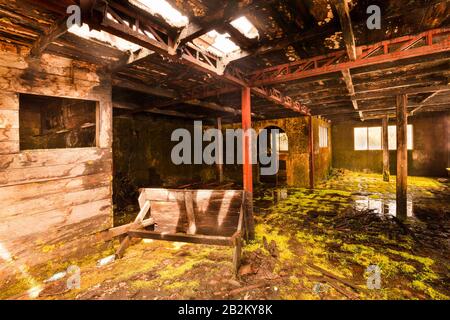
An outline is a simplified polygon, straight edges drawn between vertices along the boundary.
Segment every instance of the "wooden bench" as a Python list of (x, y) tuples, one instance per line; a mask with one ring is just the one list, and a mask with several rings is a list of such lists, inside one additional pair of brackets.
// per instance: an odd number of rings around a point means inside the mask
[(245, 193), (241, 190), (187, 190), (165, 189), (146, 189), (140, 189), (139, 204), (141, 210), (134, 222), (126, 227), (127, 230), (116, 255), (120, 259), (128, 246), (131, 238), (141, 238), (170, 241), (226, 246), (234, 247), (233, 258), (233, 264), (234, 272), (237, 273), (240, 265), (242, 242), (245, 230), (244, 207)]

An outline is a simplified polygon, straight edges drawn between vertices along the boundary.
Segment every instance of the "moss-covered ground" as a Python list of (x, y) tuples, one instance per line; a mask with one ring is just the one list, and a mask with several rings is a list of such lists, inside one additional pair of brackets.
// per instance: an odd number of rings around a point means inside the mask
[[(42, 280), (54, 273), (65, 270), (67, 265), (54, 265), (34, 279), (43, 286), (39, 299), (449, 299), (450, 278), (449, 243), (450, 186), (436, 179), (411, 177), (409, 182), (411, 217), (404, 223), (389, 215), (393, 210), (384, 210), (395, 198), (395, 177), (391, 177), (391, 183), (383, 182), (381, 175), (337, 171), (315, 190), (270, 188), (258, 185), (255, 192), (256, 239), (248, 243), (244, 249), (243, 265), (237, 278), (232, 273), (232, 248), (153, 241), (142, 241), (131, 246), (123, 258), (105, 266), (97, 266), (97, 259), (113, 253), (112, 248), (79, 261), (70, 261), (81, 268), (80, 289), (67, 290), (67, 277), (51, 283), (42, 284)], [(16, 296), (31, 287), (30, 282), (22, 281), (16, 286), (1, 291), (1, 299), (11, 296), (28, 298), (28, 295)], [(373, 288), (369, 285), (372, 275), (369, 265), (380, 269), (380, 288)], [(381, 206), (370, 204), (379, 201)]]

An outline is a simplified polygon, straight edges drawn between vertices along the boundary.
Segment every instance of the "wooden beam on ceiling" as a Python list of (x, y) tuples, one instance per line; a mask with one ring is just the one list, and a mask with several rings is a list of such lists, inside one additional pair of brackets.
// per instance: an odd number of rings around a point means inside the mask
[(363, 112), (359, 110), (358, 103), (355, 97), (356, 94), (355, 91), (352, 78), (351, 73), (349, 69), (345, 69), (347, 70), (342, 70), (342, 72), (343, 78), (350, 96), (352, 103), (353, 106), (356, 111), (358, 111), (360, 117), (363, 122)]
[(121, 88), (140, 92), (154, 96), (164, 97), (168, 98), (172, 98), (174, 99), (179, 97), (176, 92), (172, 90), (159, 87), (154, 87), (139, 83), (130, 81), (116, 76), (112, 80), (112, 85)]
[(233, 115), (237, 116), (241, 114), (241, 112), (239, 109), (231, 107), (223, 106), (216, 103), (211, 102), (207, 102), (199, 100), (193, 99), (194, 100), (189, 100), (182, 103), (197, 106), (215, 111), (233, 114)]
[[(115, 12), (111, 11), (112, 9), (107, 6), (101, 10), (97, 9), (94, 21), (91, 21), (92, 27), (105, 31), (134, 43), (138, 44), (150, 50), (155, 51), (171, 59), (187, 65), (209, 74), (218, 79), (242, 87), (248, 87), (248, 81), (243, 73), (239, 69), (228, 66), (225, 73), (225, 68), (224, 61), (219, 57), (217, 57), (194, 45), (189, 44), (181, 48), (181, 53), (172, 47), (175, 41), (169, 35), (165, 38), (158, 36), (150, 26), (146, 26), (154, 35), (155, 39), (148, 37), (144, 32), (140, 32), (128, 24), (121, 21), (115, 21), (108, 18), (108, 13), (114, 16), (119, 15)], [(251, 89), (256, 94), (284, 107), (291, 109), (302, 114), (308, 114), (309, 110), (298, 102), (287, 96), (278, 90), (268, 87), (257, 86)], [(145, 21), (139, 21), (140, 29), (145, 27)]]
[(348, 56), (351, 61), (355, 61), (357, 58), (356, 43), (352, 25), (350, 14), (349, 6), (347, 0), (334, 0), (333, 2), (338, 13), (339, 18), (342, 30), (347, 52)]
[(108, 66), (108, 70), (113, 73), (117, 72), (138, 62), (144, 59), (153, 54), (154, 54), (154, 51), (152, 51), (146, 48), (142, 48), (137, 51), (129, 54), (125, 54), (122, 58), (115, 63)]
[(295, 43), (298, 42), (306, 41), (313, 38), (321, 36), (325, 38), (334, 32), (335, 26), (334, 22), (330, 22), (330, 23), (324, 26), (319, 26), (304, 32), (297, 32), (293, 34), (287, 35), (279, 39), (268, 41), (252, 49), (248, 50), (248, 55), (241, 58), (244, 58), (261, 55), (280, 50), (282, 50)]
[(419, 106), (418, 106), (413, 110), (410, 113), (411, 116), (415, 114), (415, 113), (421, 109), (432, 99), (436, 96), (445, 91), (441, 90), (439, 90), (432, 93), (427, 97), (420, 102)]
[(437, 85), (435, 86), (429, 86), (410, 88), (402, 88), (388, 89), (386, 90), (360, 94), (361, 93), (356, 93), (355, 98), (358, 100), (383, 99), (381, 98), (392, 97), (398, 95), (406, 94), (409, 95), (413, 95), (425, 93), (432, 93), (438, 91), (442, 92), (446, 91), (450, 91), (450, 85)]
[(142, 111), (138, 111), (140, 112), (145, 112), (169, 116), (190, 119), (197, 119), (206, 118), (206, 116), (204, 115), (198, 115), (182, 112), (180, 112), (172, 110), (168, 110), (160, 109), (152, 107), (145, 107), (139, 106), (135, 104), (126, 102), (119, 102), (115, 101), (117, 102), (113, 102), (113, 108), (122, 109), (124, 109), (130, 111), (126, 113), (134, 113), (133, 111), (138, 109)]
[[(278, 9), (278, 4), (272, 4), (269, 8), (272, 17), (275, 21), (278, 26), (283, 30), (284, 35), (295, 34), (299, 32), (300, 30), (298, 29), (296, 24), (292, 22), (289, 22), (286, 18)], [(295, 43), (290, 44), (294, 49), (295, 53), (299, 58), (300, 56), (300, 51)], [(282, 49), (288, 50), (286, 49), (290, 46), (287, 46)]]
[(29, 58), (32, 59), (39, 59), (43, 53), (50, 44), (55, 41), (61, 36), (65, 34), (68, 31), (67, 18), (65, 17), (56, 21), (45, 34), (41, 35), (35, 42), (32, 47), (30, 51)]
[[(259, 8), (264, 7), (276, 1), (274, 0), (261, 0), (249, 2), (243, 1), (230, 0), (225, 2), (226, 3), (222, 10), (217, 11), (211, 15), (207, 16), (203, 21), (196, 20), (188, 24), (188, 26), (183, 29), (178, 39), (179, 45), (183, 45), (217, 28), (228, 28), (228, 25), (234, 20), (251, 12), (253, 12)], [(236, 34), (235, 35), (237, 40), (245, 41)]]

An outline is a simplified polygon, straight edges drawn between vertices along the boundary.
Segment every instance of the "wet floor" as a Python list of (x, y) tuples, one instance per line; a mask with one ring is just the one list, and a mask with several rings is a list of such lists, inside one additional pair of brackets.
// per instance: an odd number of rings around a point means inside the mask
[[(256, 240), (246, 243), (243, 254), (243, 265), (237, 280), (232, 276), (231, 249), (201, 245), (182, 245), (166, 242), (141, 242), (127, 249), (124, 258), (99, 268), (96, 257), (77, 262), (82, 272), (81, 289), (74, 291), (65, 290), (65, 278), (45, 286), (39, 298), (52, 299), (256, 299), (450, 299), (449, 259), (450, 255), (450, 189), (448, 183), (428, 178), (410, 178), (408, 220), (400, 223), (395, 217), (395, 182), (384, 183), (380, 175), (347, 173), (333, 176), (314, 190), (295, 188), (270, 188), (262, 186), (255, 188), (254, 201), (256, 228)], [(367, 290), (367, 268), (374, 265), (380, 267), (382, 278), (382, 289), (374, 291)], [(38, 279), (45, 279), (62, 270), (53, 268), (45, 274), (35, 274)], [(105, 257), (115, 252), (112, 248), (100, 256)], [(9, 292), (20, 290), (14, 287)], [(26, 282), (22, 289), (28, 289)], [(319, 287), (327, 290), (315, 290)]]

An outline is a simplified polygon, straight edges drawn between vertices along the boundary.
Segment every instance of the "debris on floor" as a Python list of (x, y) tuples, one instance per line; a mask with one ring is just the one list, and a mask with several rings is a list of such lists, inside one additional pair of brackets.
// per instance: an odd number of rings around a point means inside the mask
[(54, 281), (44, 284), (44, 288), (37, 296), (41, 299), (325, 299), (448, 299), (450, 295), (449, 259), (450, 203), (450, 186), (429, 178), (412, 178), (410, 187), (415, 214), (406, 221), (400, 221), (388, 212), (359, 207), (357, 202), (363, 189), (372, 190), (365, 195), (371, 199), (391, 199), (393, 195), (393, 183), (382, 182), (381, 175), (342, 172), (333, 176), (325, 183), (326, 189), (321, 186), (315, 190), (299, 189), (284, 189), (285, 197), (277, 197), (278, 191), (262, 186), (255, 191), (256, 239), (245, 246), (243, 261), (237, 278), (233, 277), (230, 248), (154, 241), (142, 241), (128, 249), (123, 259), (114, 260), (110, 252), (104, 252), (97, 258), (79, 262), (80, 271), (80, 289), (67, 289), (68, 275), (62, 278), (57, 274), (52, 277)]

